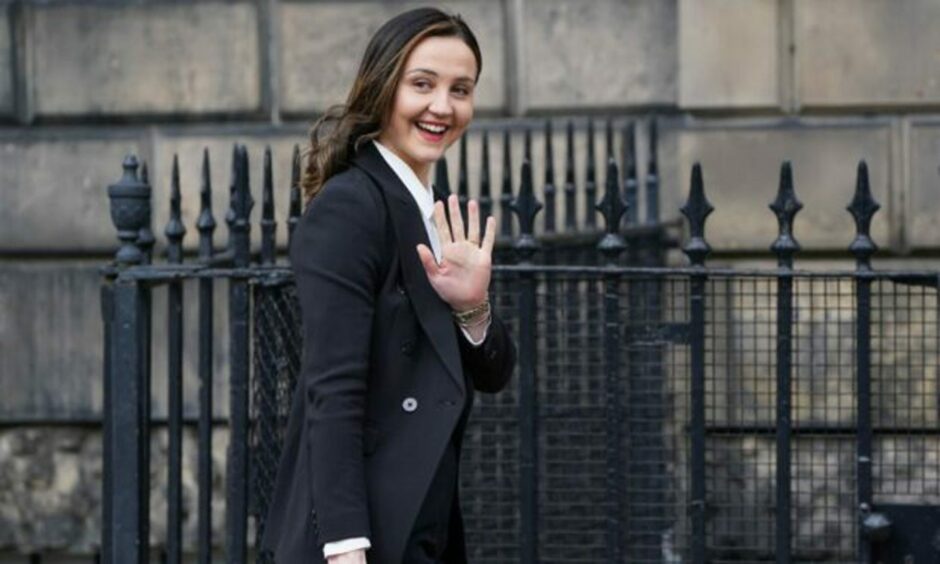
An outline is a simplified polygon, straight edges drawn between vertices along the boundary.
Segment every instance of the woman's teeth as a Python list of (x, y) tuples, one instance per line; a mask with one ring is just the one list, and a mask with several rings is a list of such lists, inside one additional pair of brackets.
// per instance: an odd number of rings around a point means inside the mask
[(441, 125), (421, 123), (416, 123), (418, 128), (431, 133), (436, 134), (440, 134), (446, 131), (447, 126)]

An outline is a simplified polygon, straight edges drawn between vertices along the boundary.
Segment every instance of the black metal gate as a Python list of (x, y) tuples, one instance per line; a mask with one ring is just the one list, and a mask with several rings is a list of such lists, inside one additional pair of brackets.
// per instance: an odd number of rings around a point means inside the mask
[[(849, 207), (858, 227), (850, 248), (858, 266), (852, 272), (795, 270), (793, 220), (799, 209), (789, 165), (783, 165), (774, 210), (781, 234), (771, 247), (778, 267), (746, 271), (706, 267), (705, 219), (710, 212), (699, 166), (693, 168), (689, 200), (681, 210), (688, 220), (687, 267), (664, 267), (670, 229), (658, 221), (655, 149), (651, 153), (641, 199), (629, 124), (618, 168), (608, 125), (605, 190), (597, 207), (607, 224), (603, 233), (594, 229), (592, 205), (578, 219), (576, 201), (596, 202), (593, 164), (580, 188), (575, 187), (573, 150), (568, 151), (562, 201), (556, 204), (552, 160), (545, 161), (543, 228), (536, 234), (535, 221), (542, 205), (535, 197), (528, 130), (517, 194), (507, 173), (500, 195), (504, 233), (511, 233), (510, 208), (518, 220), (518, 234), (501, 242), (491, 299), (515, 335), (520, 357), (513, 388), (495, 396), (480, 396), (467, 432), (461, 472), (462, 497), (471, 562), (936, 562), (940, 553), (940, 334), (938, 273), (873, 271), (869, 223), (878, 206), (871, 197), (864, 163), (859, 166), (856, 193)], [(103, 289), (106, 346), (107, 418), (104, 554), (107, 563), (147, 560), (149, 482), (150, 299), (153, 287), (167, 285), (170, 386), (167, 537), (158, 541), (171, 563), (182, 555), (180, 475), (182, 350), (182, 280), (199, 280), (200, 379), (198, 560), (208, 562), (211, 554), (208, 444), (211, 440), (212, 286), (220, 278), (229, 282), (230, 362), (225, 554), (228, 562), (244, 562), (249, 552), (249, 521), (260, 535), (279, 454), (279, 443), (300, 362), (299, 319), (291, 272), (275, 259), (273, 191), (269, 156), (265, 165), (259, 261), (252, 265), (249, 246), (251, 200), (245, 148), (235, 149), (229, 247), (212, 253), (212, 222), (205, 182), (199, 261), (182, 263), (178, 181), (175, 171), (167, 265), (148, 264), (149, 185), (138, 179), (134, 160), (125, 161), (125, 177), (111, 188), (113, 216), (123, 243)], [(490, 208), (488, 149), (484, 149), (480, 197), (483, 210)], [(458, 193), (467, 196), (466, 146), (462, 145)], [(300, 214), (296, 155), (290, 220)], [(593, 162), (593, 126), (588, 120), (589, 160)], [(557, 207), (563, 210), (562, 229), (555, 228)], [(642, 200), (646, 218), (634, 213)]]

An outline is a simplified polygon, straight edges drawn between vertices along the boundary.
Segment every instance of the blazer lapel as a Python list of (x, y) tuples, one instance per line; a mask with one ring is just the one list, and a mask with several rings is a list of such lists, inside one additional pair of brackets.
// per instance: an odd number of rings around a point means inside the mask
[(353, 164), (368, 174), (385, 194), (385, 198), (396, 235), (405, 286), (414, 306), (416, 315), (424, 331), (460, 390), (465, 392), (465, 385), (460, 363), (460, 355), (455, 336), (455, 328), (449, 307), (437, 294), (429, 282), (416, 250), (417, 244), (422, 243), (431, 248), (418, 206), (405, 186), (370, 141), (359, 150)]

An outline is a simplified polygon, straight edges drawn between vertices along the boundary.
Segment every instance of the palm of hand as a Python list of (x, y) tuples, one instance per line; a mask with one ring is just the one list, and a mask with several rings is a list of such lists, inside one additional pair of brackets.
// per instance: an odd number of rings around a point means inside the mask
[(495, 221), (491, 216), (487, 219), (484, 238), (480, 241), (478, 204), (472, 200), (468, 203), (468, 232), (464, 235), (464, 226), (456, 196), (452, 195), (448, 200), (450, 211), (450, 226), (445, 216), (443, 205), (439, 202), (435, 204), (434, 217), (441, 246), (442, 263), (437, 264), (428, 246), (418, 245), (418, 252), (430, 283), (440, 297), (456, 311), (467, 310), (483, 302), (486, 298), (491, 276), (492, 250), (495, 239)]

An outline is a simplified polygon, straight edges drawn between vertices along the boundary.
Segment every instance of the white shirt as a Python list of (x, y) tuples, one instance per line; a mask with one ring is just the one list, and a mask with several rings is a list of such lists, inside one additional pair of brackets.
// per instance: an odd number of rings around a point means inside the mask
[[(419, 208), (435, 260), (440, 263), (442, 259), (442, 253), (438, 233), (433, 219), (434, 203), (432, 187), (423, 185), (411, 168), (398, 156), (377, 141), (373, 141), (380, 154), (386, 162), (406, 187)], [(335, 542), (325, 543), (323, 551), (326, 558), (351, 551), (371, 548), (371, 543), (367, 537), (356, 537)], [(464, 328), (460, 328), (468, 342), (475, 346), (479, 346), (485, 339), (489, 326), (489, 321), (479, 341), (475, 341)]]

